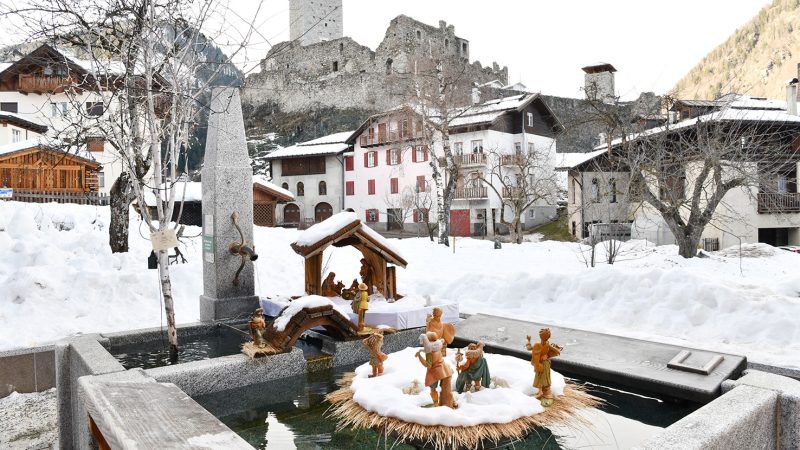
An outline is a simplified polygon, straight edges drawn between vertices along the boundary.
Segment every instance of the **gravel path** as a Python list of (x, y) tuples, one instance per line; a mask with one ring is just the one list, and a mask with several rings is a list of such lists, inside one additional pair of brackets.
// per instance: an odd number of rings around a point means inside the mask
[(12, 393), (10, 396), (0, 399), (0, 449), (19, 449), (31, 450), (36, 449), (53, 449), (58, 448), (56, 395), (55, 388), (43, 392), (27, 394)]

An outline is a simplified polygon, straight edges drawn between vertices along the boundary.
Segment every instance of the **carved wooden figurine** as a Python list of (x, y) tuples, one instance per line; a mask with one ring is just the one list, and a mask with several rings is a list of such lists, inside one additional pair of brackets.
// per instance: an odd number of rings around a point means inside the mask
[(383, 374), (384, 367), (383, 366), (383, 362), (389, 357), (384, 353), (380, 351), (384, 340), (382, 333), (374, 333), (362, 341), (363, 346), (368, 349), (370, 356), (369, 363), (372, 367), (372, 373), (369, 377), (375, 377)]
[(471, 390), (479, 391), (481, 387), (488, 388), (491, 382), (491, 379), (487, 362), (484, 356), (484, 343), (470, 343), (466, 350), (466, 362), (461, 365), (464, 356), (459, 350), (456, 355), (456, 362), (458, 374), (456, 382), (456, 388), (458, 393)]
[(365, 325), (365, 315), (369, 305), (369, 295), (367, 291), (368, 287), (365, 283), (360, 283), (358, 287), (359, 288), (359, 292), (354, 301), (358, 301), (358, 331), (360, 332), (364, 331)]
[(549, 342), (551, 335), (549, 328), (542, 328), (539, 332), (540, 341), (535, 344), (531, 345), (531, 336), (527, 336), (526, 350), (532, 351), (531, 363), (534, 367), (535, 375), (533, 384), (538, 390), (536, 398), (541, 400), (542, 406), (551, 406), (553, 402), (554, 398), (551, 391), (551, 358), (560, 355), (561, 347)]
[(327, 297), (336, 297), (341, 295), (344, 285), (341, 281), (335, 281), (336, 274), (334, 272), (330, 272), (323, 282), (321, 288), (321, 295)]
[[(445, 361), (442, 352), (444, 341), (437, 336), (435, 332), (428, 332), (420, 335), (420, 342), (424, 349), (417, 352), (416, 355), (421, 364), (427, 368), (426, 372), (425, 385), (430, 388), (430, 393), (434, 406), (446, 406), (452, 408), (456, 408), (457, 406), (453, 398), (451, 390), (451, 380), (453, 371)], [(441, 392), (436, 392), (438, 387)], [(423, 350), (425, 357), (422, 356)]]
[(372, 278), (373, 272), (371, 267), (366, 259), (362, 257), (361, 261), (360, 276), (363, 284), (367, 285), (367, 290), (368, 294), (372, 294), (372, 288), (373, 282)]
[(444, 342), (442, 349), (442, 355), (446, 357), (446, 347), (453, 342), (455, 335), (455, 330), (453, 324), (449, 323), (442, 323), (441, 318), (443, 313), (442, 309), (438, 307), (434, 307), (431, 314), (428, 315), (426, 319), (426, 331), (436, 333)]
[(251, 315), (249, 325), (252, 340), (254, 345), (259, 348), (264, 348), (266, 345), (266, 341), (263, 334), (266, 332), (266, 325), (263, 314), (263, 308), (257, 308)]

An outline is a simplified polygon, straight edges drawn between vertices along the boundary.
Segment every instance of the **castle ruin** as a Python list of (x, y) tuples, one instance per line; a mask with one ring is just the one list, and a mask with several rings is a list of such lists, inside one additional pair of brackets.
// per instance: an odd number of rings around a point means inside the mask
[(342, 9), (341, 0), (290, 0), (292, 22), (290, 33), (292, 40), (275, 45), (260, 63), (261, 71), (247, 77), (242, 100), (256, 111), (261, 105), (274, 105), (288, 113), (320, 108), (359, 109), (372, 112), (389, 109), (407, 100), (407, 93), (397, 89), (396, 74), (411, 74), (420, 62), (430, 62), (434, 56), (464, 74), (464, 78), (478, 85), (498, 80), (501, 85), (508, 84), (508, 70), (494, 62), (491, 67), (484, 67), (477, 61), (469, 63), (469, 41), (455, 35), (454, 27), (441, 20), (437, 28), (401, 14), (392, 20), (380, 45), (374, 51), (343, 35)]

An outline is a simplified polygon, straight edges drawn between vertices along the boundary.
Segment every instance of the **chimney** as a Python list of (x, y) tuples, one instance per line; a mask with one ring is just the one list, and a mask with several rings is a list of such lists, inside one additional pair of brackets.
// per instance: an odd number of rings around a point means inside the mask
[(475, 105), (481, 103), (481, 95), (480, 91), (478, 87), (473, 87), (472, 89), (471, 98), (472, 104)]
[(616, 99), (615, 90), (615, 74), (616, 70), (612, 64), (600, 62), (581, 68), (585, 73), (585, 84), (584, 88), (587, 100), (599, 100), (607, 103), (611, 103)]
[(791, 115), (798, 115), (797, 105), (798, 83), (798, 78), (794, 78), (787, 82), (786, 91), (787, 109), (787, 113)]

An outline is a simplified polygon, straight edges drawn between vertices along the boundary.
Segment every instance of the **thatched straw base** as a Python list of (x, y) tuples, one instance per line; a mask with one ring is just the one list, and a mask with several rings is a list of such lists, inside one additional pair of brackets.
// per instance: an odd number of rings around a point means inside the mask
[(243, 344), (242, 349), (242, 353), (253, 359), (268, 356), (274, 355), (282, 352), (269, 344), (264, 347), (258, 347), (251, 341)]
[(353, 393), (350, 386), (354, 377), (352, 372), (342, 377), (338, 382), (340, 388), (325, 397), (331, 404), (327, 414), (337, 419), (339, 428), (373, 428), (389, 440), (437, 450), (452, 449), (481, 449), (494, 447), (498, 444), (524, 439), (537, 427), (547, 427), (553, 425), (590, 425), (583, 417), (577, 414), (580, 409), (597, 407), (601, 404), (601, 400), (586, 393), (582, 387), (569, 384), (565, 387), (564, 395), (557, 397), (553, 405), (546, 408), (544, 412), (531, 416), (522, 417), (508, 423), (486, 424), (465, 427), (429, 426), (406, 422), (390, 417), (384, 417), (366, 410), (353, 400)]

